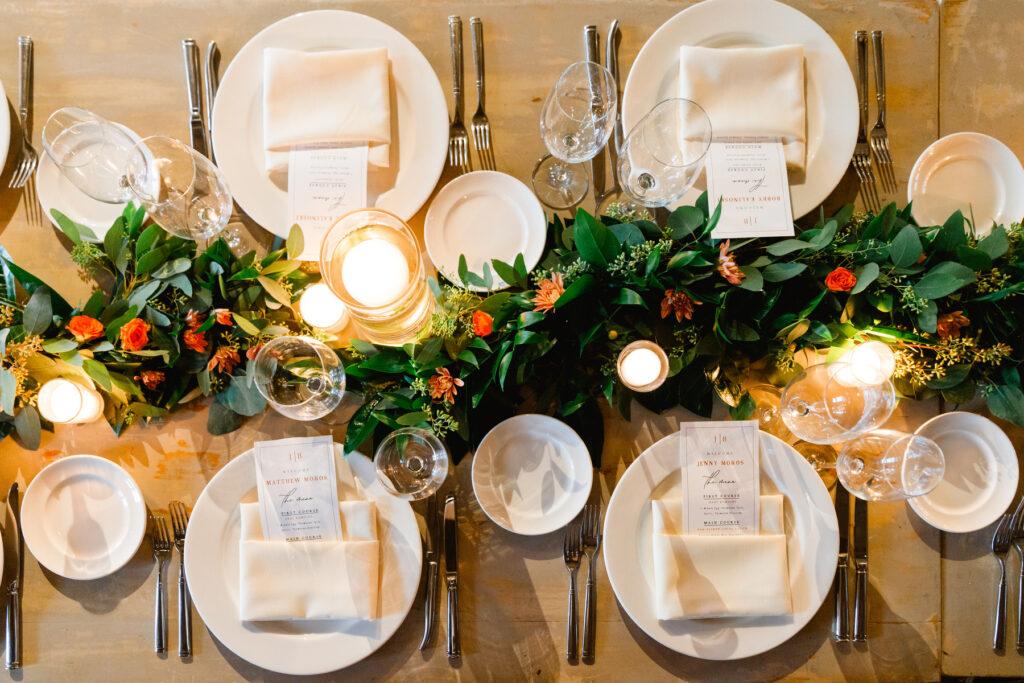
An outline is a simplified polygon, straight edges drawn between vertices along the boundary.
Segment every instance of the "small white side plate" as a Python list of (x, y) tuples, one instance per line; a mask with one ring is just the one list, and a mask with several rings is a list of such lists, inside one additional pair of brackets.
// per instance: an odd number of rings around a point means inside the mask
[(937, 487), (927, 494), (909, 500), (910, 506), (922, 519), (932, 526), (948, 532), (963, 533), (982, 529), (996, 520), (1011, 504), (1017, 486), (1019, 473), (1015, 450), (1009, 438), (994, 422), (982, 416), (966, 412), (951, 412), (934, 417), (922, 425), (915, 433), (930, 438), (941, 447), (946, 461), (944, 477)]
[[(10, 115), (10, 110), (4, 106), (4, 111), (0, 113), (0, 171), (2, 171), (5, 165), (10, 145), (11, 120)], [(0, 102), (6, 103), (6, 96), (2, 81), (0, 81)]]
[[(482, 276), (484, 264), (496, 259), (512, 264), (518, 254), (523, 253), (527, 271), (533, 270), (541, 257), (545, 243), (547, 223), (543, 208), (531, 190), (517, 178), (495, 171), (476, 171), (458, 177), (446, 185), (439, 193), (427, 212), (424, 230), (425, 246), (431, 261), (450, 281), (459, 282), (458, 271), (460, 256), (465, 254), (469, 271)], [(490, 290), (503, 289), (509, 285), (494, 273), (494, 283)], [(489, 291), (486, 287), (470, 286), (473, 291)]]
[(485, 435), (474, 455), (472, 469), (472, 480), (475, 495), (483, 510), (492, 521), (511, 532), (524, 535), (540, 535), (560, 529), (573, 520), (587, 502), (592, 486), (593, 468), (589, 452), (579, 435), (565, 423), (546, 415), (524, 414), (510, 418), (500, 423)]
[(967, 219), (973, 218), (977, 234), (982, 237), (990, 232), (993, 224), (1007, 225), (1024, 217), (1024, 168), (1011, 150), (999, 140), (980, 133), (964, 132), (944, 137), (931, 144), (915, 162), (908, 183), (908, 199), (913, 202), (912, 214), (921, 226), (941, 225), (955, 210), (960, 210)]
[(73, 455), (56, 461), (42, 470), (27, 487), (22, 504), (21, 516), (25, 544), (40, 563), (52, 572), (70, 579), (94, 579), (109, 575), (124, 566), (139, 548), (145, 532), (147, 519), (146, 506), (138, 485), (124, 469), (109, 460), (91, 455)]

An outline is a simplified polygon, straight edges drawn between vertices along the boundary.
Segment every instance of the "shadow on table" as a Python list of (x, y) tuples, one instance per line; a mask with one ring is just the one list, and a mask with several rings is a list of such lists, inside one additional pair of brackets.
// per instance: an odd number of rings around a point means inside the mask
[[(104, 614), (113, 612), (118, 607), (122, 600), (130, 598), (144, 584), (151, 579), (155, 587), (155, 566), (149, 537), (143, 539), (139, 548), (126, 565), (109, 576), (91, 580), (76, 580), (64, 578), (40, 565), (41, 572), (48, 582), (64, 596), (77, 602), (87, 611), (93, 614)], [(36, 561), (28, 554), (26, 562)]]

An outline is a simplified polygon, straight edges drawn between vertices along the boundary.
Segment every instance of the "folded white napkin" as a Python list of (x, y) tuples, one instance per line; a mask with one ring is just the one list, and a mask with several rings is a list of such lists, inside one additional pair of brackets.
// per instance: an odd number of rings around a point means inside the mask
[(369, 144), (368, 162), (374, 166), (385, 167), (389, 165), (391, 127), (389, 61), (386, 48), (379, 48), (313, 52), (273, 48), (264, 48), (263, 112), (265, 159), (267, 173), (287, 168), (289, 148), (296, 145), (320, 143)]
[(743, 48), (723, 49), (689, 46), (681, 46), (678, 96), (698, 103), (710, 118), (713, 138), (732, 136), (777, 136), (783, 139), (787, 165), (791, 169), (804, 170), (806, 160), (806, 120), (804, 50), (802, 45), (785, 45), (771, 48)]
[(362, 500), (341, 502), (339, 506), (343, 533), (343, 541), (268, 541), (263, 539), (258, 503), (244, 503), (239, 506), (241, 518), (239, 604), (240, 618), (245, 621), (318, 619), (377, 619), (380, 546), (378, 539), (375, 502)]
[(662, 620), (735, 616), (762, 616), (787, 614), (792, 612), (782, 495), (762, 495), (760, 508), (761, 533), (757, 535), (705, 536), (683, 534), (683, 506), (680, 500), (652, 500), (655, 595), (658, 618)]

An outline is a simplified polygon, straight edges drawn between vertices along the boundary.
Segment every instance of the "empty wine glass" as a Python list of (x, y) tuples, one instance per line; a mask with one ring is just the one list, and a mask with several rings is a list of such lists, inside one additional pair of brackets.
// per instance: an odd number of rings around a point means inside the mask
[(255, 383), (258, 390), (274, 410), (291, 419), (306, 421), (319, 419), (331, 413), (340, 403), (344, 394), (346, 383), (345, 370), (336, 353), (324, 343), (308, 337), (282, 336), (274, 339), (264, 345), (255, 358)]
[(661, 101), (632, 128), (619, 151), (617, 175), (624, 192), (634, 203), (648, 207), (660, 207), (669, 205), (682, 198), (698, 178), (704, 166), (712, 135), (711, 123), (705, 111), (696, 103), (682, 98)]
[(837, 471), (839, 479), (843, 486), (857, 497), (870, 501), (895, 501), (926, 494), (937, 486), (944, 475), (945, 465), (943, 452), (937, 443), (925, 437), (886, 429), (871, 431), (843, 445), (837, 461)]
[(865, 371), (863, 367), (854, 373), (848, 363), (835, 362), (811, 366), (794, 377), (783, 390), (781, 400), (782, 419), (796, 437), (812, 443), (829, 444), (844, 442), (882, 425), (892, 413), (896, 403), (895, 391), (891, 381), (881, 376), (871, 377), (869, 382), (859, 381)]
[(533, 187), (538, 198), (552, 209), (566, 209), (576, 205), (585, 197), (589, 187), (587, 171), (580, 163), (592, 159), (605, 146), (614, 127), (618, 98), (614, 79), (609, 71), (595, 62), (581, 61), (570, 65), (561, 75), (541, 107), (540, 129), (543, 140), (550, 154), (539, 160), (533, 172)]
[(232, 196), (221, 172), (208, 159), (180, 141), (164, 136), (152, 136), (141, 140), (130, 152), (123, 182), (141, 202), (152, 219), (169, 232), (182, 238), (196, 240), (209, 238), (220, 232), (229, 222), (233, 206)]
[(775, 436), (785, 441), (789, 441), (793, 437), (782, 418), (780, 409), (781, 399), (781, 389), (769, 384), (759, 384), (750, 387), (747, 391), (755, 402), (755, 409), (752, 418), (757, 420), (759, 429)]
[(426, 498), (438, 490), (448, 474), (448, 456), (445, 447), (432, 432), (420, 428), (406, 427), (394, 431), (387, 435), (375, 451), (374, 462), (378, 479), (390, 494), (406, 500), (416, 500)]
[(794, 443), (793, 447), (814, 469), (829, 490), (836, 483), (836, 470), (837, 452), (833, 446), (825, 444), (816, 444), (801, 440)]
[(129, 156), (138, 139), (121, 126), (80, 107), (64, 107), (54, 112), (45, 123), (42, 133), (42, 144), (47, 155), (66, 178), (87, 195), (99, 201), (115, 204), (126, 203), (131, 197), (130, 190), (120, 182), (128, 162)]

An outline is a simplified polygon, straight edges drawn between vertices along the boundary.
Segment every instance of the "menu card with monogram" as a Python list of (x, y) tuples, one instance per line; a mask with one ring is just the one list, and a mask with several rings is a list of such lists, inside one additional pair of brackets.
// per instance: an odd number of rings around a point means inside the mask
[(760, 496), (759, 469), (759, 445), (758, 426), (756, 421), (681, 423), (681, 457), (684, 498), (684, 533), (696, 535), (734, 535), (759, 533)]
[(722, 137), (712, 141), (708, 152), (707, 175), (709, 206), (714, 207), (721, 198), (722, 211), (718, 222), (711, 236), (718, 239), (746, 237), (783, 237), (795, 235), (784, 147), (779, 137)]
[(333, 439), (329, 436), (314, 437), (282, 439), (255, 443), (255, 463), (258, 487), (260, 519), (265, 540), (305, 541), (315, 540), (342, 541)]

